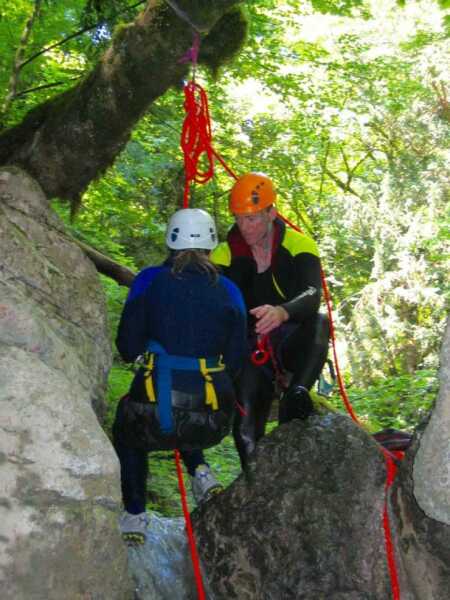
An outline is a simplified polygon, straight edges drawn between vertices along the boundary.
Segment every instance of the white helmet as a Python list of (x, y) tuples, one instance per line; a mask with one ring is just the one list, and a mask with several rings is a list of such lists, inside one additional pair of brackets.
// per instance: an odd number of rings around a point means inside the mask
[(195, 249), (202, 249), (213, 250), (217, 245), (217, 235), (215, 223), (211, 216), (203, 210), (187, 208), (179, 210), (173, 214), (169, 221), (166, 232), (166, 243), (169, 248), (174, 250)]

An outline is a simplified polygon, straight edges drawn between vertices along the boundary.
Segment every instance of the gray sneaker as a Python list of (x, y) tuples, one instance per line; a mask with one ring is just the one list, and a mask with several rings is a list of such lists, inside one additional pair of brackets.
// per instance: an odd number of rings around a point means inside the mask
[(196, 504), (199, 505), (208, 500), (214, 495), (223, 491), (223, 487), (217, 480), (207, 465), (201, 464), (195, 469), (195, 476), (191, 478), (192, 486), (192, 491)]
[(137, 514), (131, 514), (125, 511), (120, 518), (119, 523), (119, 527), (124, 541), (131, 546), (141, 545), (145, 543), (148, 530), (149, 519), (149, 515), (145, 512)]

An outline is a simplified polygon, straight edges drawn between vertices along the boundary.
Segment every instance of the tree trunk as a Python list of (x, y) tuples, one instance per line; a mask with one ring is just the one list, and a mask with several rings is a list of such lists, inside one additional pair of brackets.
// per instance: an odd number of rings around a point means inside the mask
[(209, 31), (214, 39), (212, 29), (225, 14), (242, 0), (204, 0), (200, 2), (149, 0), (146, 7), (133, 23), (121, 27), (116, 31), (111, 45), (94, 69), (80, 84), (32, 110), (19, 125), (0, 135), (0, 163), (20, 166), (37, 180), (48, 197), (57, 197), (69, 200), (76, 205), (89, 183), (105, 171), (124, 147), (133, 128), (150, 104), (166, 92), (171, 86), (178, 85), (187, 74), (188, 66), (179, 61), (193, 43), (193, 27), (204, 33)]

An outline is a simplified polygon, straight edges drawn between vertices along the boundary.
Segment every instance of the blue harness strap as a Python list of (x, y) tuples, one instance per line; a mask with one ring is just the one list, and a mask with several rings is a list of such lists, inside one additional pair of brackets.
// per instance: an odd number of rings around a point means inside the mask
[[(214, 357), (203, 359), (168, 354), (164, 347), (158, 342), (151, 340), (147, 346), (147, 351), (150, 355), (149, 365), (145, 374), (146, 380), (150, 380), (150, 385), (146, 385), (147, 391), (150, 392), (150, 396), (154, 394), (153, 388), (151, 382), (153, 368), (155, 369), (156, 375), (160, 429), (165, 434), (170, 434), (174, 432), (174, 427), (172, 411), (171, 393), (172, 389), (172, 370), (201, 371), (204, 375), (201, 365), (203, 360), (207, 371), (220, 371), (225, 368), (219, 357)], [(157, 357), (153, 367), (153, 356)], [(155, 400), (155, 398), (149, 397), (150, 401)]]

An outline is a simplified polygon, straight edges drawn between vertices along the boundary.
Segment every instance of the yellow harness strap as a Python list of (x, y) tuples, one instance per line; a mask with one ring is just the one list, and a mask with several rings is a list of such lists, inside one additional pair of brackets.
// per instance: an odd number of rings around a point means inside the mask
[(225, 369), (225, 365), (220, 361), (216, 367), (212, 367), (208, 368), (205, 358), (199, 358), (199, 369), (205, 380), (205, 404), (209, 406), (214, 410), (218, 410), (218, 402), (217, 397), (212, 378), (210, 373), (215, 372), (223, 371)]
[(154, 354), (150, 352), (148, 362), (146, 366), (146, 369), (144, 373), (145, 386), (148, 398), (150, 402), (156, 402), (156, 397), (154, 389), (153, 380), (152, 374), (154, 366)]

